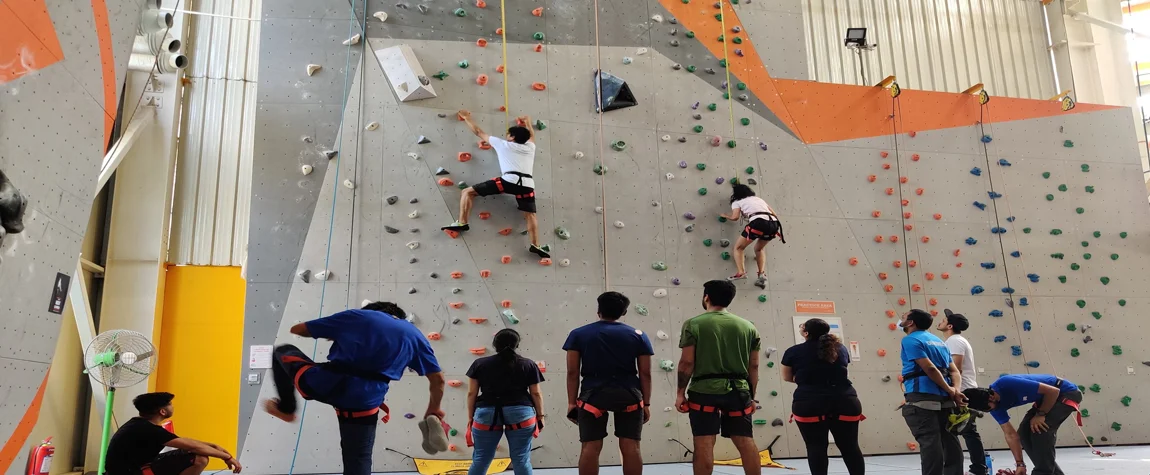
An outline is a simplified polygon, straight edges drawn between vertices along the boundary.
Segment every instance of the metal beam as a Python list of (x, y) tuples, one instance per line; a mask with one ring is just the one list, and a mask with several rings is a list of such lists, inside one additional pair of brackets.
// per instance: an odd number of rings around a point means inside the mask
[(1069, 9), (1065, 14), (1070, 18), (1088, 23), (1115, 31), (1150, 39), (1150, 34), (1142, 33), (1117, 23), (1095, 17), (1088, 14)]
[[(78, 262), (71, 283), (68, 300), (73, 312), (74, 319), (79, 337), (82, 355), (96, 335), (96, 330), (89, 300), (82, 262)], [(105, 403), (105, 387), (89, 374), (89, 381), (91, 386), (95, 407), (103, 407)]]
[(98, 178), (98, 183), (93, 195), (98, 195), (123, 160), (127, 155), (144, 130), (156, 120), (156, 109), (152, 107), (142, 107), (131, 122), (122, 136), (112, 147), (104, 158)]

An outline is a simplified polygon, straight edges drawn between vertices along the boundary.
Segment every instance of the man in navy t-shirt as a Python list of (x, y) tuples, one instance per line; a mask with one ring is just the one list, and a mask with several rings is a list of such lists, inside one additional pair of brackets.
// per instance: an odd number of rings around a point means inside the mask
[(442, 419), (444, 414), (440, 407), (444, 390), (444, 377), (428, 340), (415, 326), (405, 320), (406, 313), (393, 302), (373, 302), (360, 309), (346, 310), (330, 316), (294, 325), (290, 330), (292, 334), (306, 338), (327, 339), (332, 341), (327, 363), (316, 363), (294, 345), (281, 345), (274, 350), (273, 374), (278, 397), (265, 401), (264, 408), (270, 414), (287, 422), (294, 422), (297, 403), (293, 390), (305, 398), (332, 405), (337, 410), (345, 475), (370, 475), (378, 412), (384, 410), (383, 421), (389, 419), (384, 401), (390, 382), (400, 379), (407, 367), (430, 381), (430, 396), (426, 416), (434, 415)]
[(653, 350), (649, 339), (643, 332), (617, 321), (627, 313), (630, 300), (619, 292), (606, 292), (598, 297), (598, 321), (571, 331), (563, 347), (567, 352), (567, 372), (568, 418), (578, 424), (582, 448), (579, 461), (580, 475), (598, 474), (599, 456), (607, 433), (608, 411), (615, 414), (615, 435), (619, 440), (624, 475), (639, 475), (642, 471), (642, 459), (640, 448), (642, 426), (650, 419), (651, 377), (651, 357)]
[[(1075, 384), (1052, 375), (1042, 374), (1002, 375), (987, 388), (974, 388), (964, 391), (972, 409), (988, 412), (1000, 424), (1016, 463), (1016, 475), (1026, 475), (1026, 467), (1022, 455), (1023, 449), (1034, 464), (1033, 475), (1063, 474), (1055, 460), (1055, 448), (1057, 441), (1057, 432), (1062, 422), (1077, 411), (1083, 395)], [(1027, 404), (1033, 405), (1022, 419), (1020, 429), (1016, 430), (1010, 421), (1008, 409)]]
[(965, 398), (960, 391), (961, 380), (959, 371), (952, 361), (949, 349), (942, 340), (927, 331), (933, 326), (933, 318), (929, 312), (914, 308), (905, 316), (901, 326), (906, 334), (901, 343), (902, 377), (906, 403), (902, 408), (902, 414), (920, 448), (920, 462), (923, 475), (962, 475), (964, 455), (956, 435), (948, 430), (948, 417), (958, 405), (965, 404)]

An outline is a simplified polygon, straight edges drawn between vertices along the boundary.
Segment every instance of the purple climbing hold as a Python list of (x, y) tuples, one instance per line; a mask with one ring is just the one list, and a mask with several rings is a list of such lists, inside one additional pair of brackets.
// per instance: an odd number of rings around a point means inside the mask
[(407, 419), (413, 419), (415, 418), (415, 414), (411, 413), (407, 413), (403, 416)]
[(722, 81), (721, 84), (721, 88), (722, 90), (726, 90), (728, 87), (728, 82), (726, 81)]
[(683, 217), (688, 220), (692, 220), (696, 219), (696, 216), (691, 212), (687, 212), (683, 214)]
[(766, 144), (763, 142), (759, 142), (759, 146), (761, 150), (766, 151), (768, 148), (767, 144)]
[(678, 165), (681, 168), (687, 168), (688, 164), (685, 160), (679, 162)]
[(691, 107), (693, 110), (697, 110), (700, 104), (700, 102), (696, 101)]
[(741, 49), (735, 49), (735, 51), (734, 51), (737, 56), (742, 57), (744, 56), (743, 50)]
[(718, 184), (723, 184), (725, 180), (724, 179), (723, 177), (718, 177), (715, 179), (715, 183)]
[(671, 281), (673, 285), (680, 285), (680, 279), (678, 278), (672, 278)]

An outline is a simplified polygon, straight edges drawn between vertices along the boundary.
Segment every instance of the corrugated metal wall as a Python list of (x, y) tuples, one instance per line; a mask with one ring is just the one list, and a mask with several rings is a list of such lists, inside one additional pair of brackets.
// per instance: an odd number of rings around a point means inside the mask
[(1056, 94), (1042, 8), (1039, 0), (804, 0), (804, 17), (811, 79), (821, 82), (862, 84), (858, 56), (843, 46), (846, 29), (853, 27), (868, 27), (868, 43), (878, 43), (877, 50), (861, 52), (867, 83), (873, 85), (889, 75), (896, 75), (902, 88), (959, 92), (976, 83), (983, 83), (990, 95), (1042, 99), (1046, 99)]
[(191, 83), (186, 85), (180, 134), (169, 261), (176, 264), (240, 266), (246, 258), (251, 182), (259, 43), (259, 22), (246, 20), (260, 17), (262, 0), (197, 0), (186, 2), (186, 10), (208, 13), (216, 16), (194, 16), (190, 19), (191, 29), (184, 50), (191, 63), (185, 73)]

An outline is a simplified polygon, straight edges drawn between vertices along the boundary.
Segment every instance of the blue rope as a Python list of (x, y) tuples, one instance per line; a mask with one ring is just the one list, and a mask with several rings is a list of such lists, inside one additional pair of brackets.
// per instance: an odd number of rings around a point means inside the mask
[[(345, 61), (345, 78), (343, 90), (344, 108), (341, 114), (339, 141), (334, 148), (337, 152), (336, 167), (333, 183), (332, 198), (324, 268), (326, 272), (330, 272), (329, 268), (331, 252), (331, 246), (334, 229), (334, 220), (336, 212), (337, 197), (339, 189), (339, 173), (343, 157), (342, 148), (343, 115), (346, 111), (349, 87), (348, 82), (352, 47), (349, 46)], [(300, 415), (300, 426), (294, 448), (288, 475), (293, 475), (303, 431), (303, 427), (306, 420), (306, 412), (309, 403), (305, 398)], [(323, 316), (323, 304), (326, 294), (327, 278), (321, 285), (321, 294), (317, 319)], [(349, 38), (355, 34), (355, 30), (359, 25), (353, 21), (349, 27)], [(318, 340), (314, 340), (311, 358), (315, 359), (318, 348)], [(351, 0), (351, 10), (354, 16), (356, 0)]]

